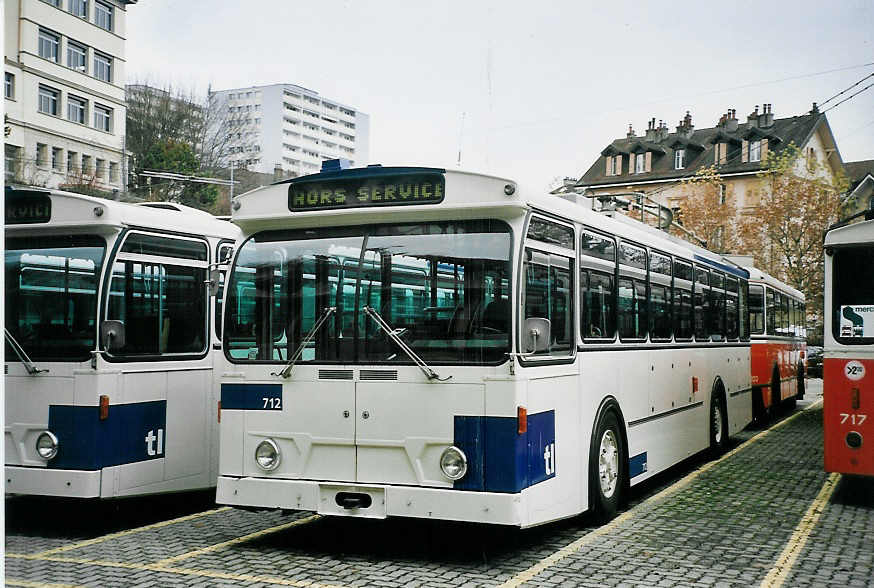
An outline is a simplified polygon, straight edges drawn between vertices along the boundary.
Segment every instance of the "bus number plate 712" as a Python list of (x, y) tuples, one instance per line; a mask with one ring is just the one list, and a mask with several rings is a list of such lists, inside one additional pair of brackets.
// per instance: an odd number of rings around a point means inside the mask
[(263, 405), (262, 409), (271, 410), (281, 410), (282, 398), (280, 397), (262, 397)]

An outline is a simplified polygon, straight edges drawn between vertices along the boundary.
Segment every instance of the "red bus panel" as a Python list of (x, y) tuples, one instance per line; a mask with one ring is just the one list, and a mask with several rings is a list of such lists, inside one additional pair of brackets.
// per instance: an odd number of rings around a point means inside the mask
[(823, 403), (825, 471), (838, 473), (874, 476), (874, 359), (828, 358), (824, 359), (824, 382)]

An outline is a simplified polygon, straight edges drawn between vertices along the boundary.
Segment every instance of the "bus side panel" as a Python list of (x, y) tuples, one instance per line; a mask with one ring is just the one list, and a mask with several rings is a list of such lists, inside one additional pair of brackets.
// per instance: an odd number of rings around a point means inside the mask
[[(824, 358), (824, 382), (823, 403), (825, 470), (830, 472), (874, 476), (874, 360), (854, 360), (847, 358)], [(857, 448), (850, 447), (858, 441), (862, 442)]]
[[(539, 367), (542, 372), (548, 370), (553, 373), (546, 377), (531, 379), (528, 384), (528, 442), (527, 459), (531, 486), (523, 491), (528, 507), (528, 525), (534, 525), (574, 515), (583, 509), (580, 499), (580, 490), (583, 486), (579, 462), (573, 458), (582, 450), (581, 429), (579, 425), (580, 403), (579, 379), (576, 373), (568, 374), (564, 368), (576, 366)], [(548, 413), (554, 410), (554, 431), (549, 431), (551, 423), (546, 422), (553, 417)], [(538, 419), (538, 414), (546, 417)]]

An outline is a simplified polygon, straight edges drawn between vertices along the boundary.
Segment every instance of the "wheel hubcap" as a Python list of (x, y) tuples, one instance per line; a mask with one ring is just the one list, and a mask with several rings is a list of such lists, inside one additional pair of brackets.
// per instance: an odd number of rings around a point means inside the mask
[(619, 464), (618, 445), (616, 437), (612, 430), (606, 430), (600, 440), (599, 459), (599, 474), (600, 488), (603, 495), (608, 498), (612, 497), (616, 489), (619, 475)]
[(722, 442), (722, 423), (721, 408), (718, 402), (714, 402), (712, 412), (712, 427), (713, 437), (716, 443), (718, 444)]

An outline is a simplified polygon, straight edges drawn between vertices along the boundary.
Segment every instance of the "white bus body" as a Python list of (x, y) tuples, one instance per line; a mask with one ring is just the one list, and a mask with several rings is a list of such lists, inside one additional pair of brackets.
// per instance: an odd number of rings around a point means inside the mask
[[(225, 315), (218, 503), (235, 506), (308, 510), (330, 515), (365, 517), (409, 516), (529, 527), (594, 509), (601, 518), (611, 517), (624, 490), (709, 447), (719, 448), (751, 420), (746, 272), (724, 259), (624, 217), (610, 218), (558, 197), (521, 192), (511, 180), (435, 169), (371, 167), (317, 174), (254, 190), (235, 199), (233, 218), (244, 233), (229, 280)], [(672, 291), (677, 291), (677, 327), (670, 309)], [(654, 298), (652, 320), (647, 315), (647, 297)], [(714, 290), (692, 278), (713, 280)], [(702, 308), (693, 321), (693, 300)]]
[[(108, 498), (213, 487), (217, 476), (217, 399), (214, 392), (213, 365), (220, 343), (220, 309), (206, 282), (211, 268), (225, 269), (240, 229), (205, 212), (173, 204), (134, 205), (53, 190), (26, 189), (6, 191), (5, 306), (5, 493), (88, 498)], [(115, 341), (97, 336), (105, 325), (114, 325)], [(216, 264), (220, 250), (226, 262)]]

